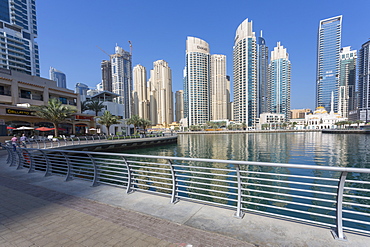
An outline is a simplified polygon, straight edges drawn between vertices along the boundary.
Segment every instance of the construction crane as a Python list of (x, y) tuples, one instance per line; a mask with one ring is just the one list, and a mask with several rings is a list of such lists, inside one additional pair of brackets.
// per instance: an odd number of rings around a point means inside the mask
[(130, 45), (129, 44), (130, 48), (130, 55), (132, 55), (132, 45), (131, 41), (128, 41), (128, 42)]
[(97, 49), (98, 48), (108, 56), (110, 57), (110, 54), (109, 54), (104, 50), (98, 46), (96, 44)]

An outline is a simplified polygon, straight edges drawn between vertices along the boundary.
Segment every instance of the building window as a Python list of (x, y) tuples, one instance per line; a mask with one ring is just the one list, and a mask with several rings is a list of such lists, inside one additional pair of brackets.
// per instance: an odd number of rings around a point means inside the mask
[(32, 99), (31, 98), (31, 92), (26, 90), (21, 90), (21, 94), (20, 98)]

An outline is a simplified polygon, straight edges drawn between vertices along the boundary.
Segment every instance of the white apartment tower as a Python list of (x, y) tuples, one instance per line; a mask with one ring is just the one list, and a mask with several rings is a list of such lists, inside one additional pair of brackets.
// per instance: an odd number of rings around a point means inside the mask
[(31, 75), (40, 76), (39, 53), (38, 46), (35, 40), (38, 34), (37, 30), (36, 13), (35, 0), (0, 0), (0, 44), (1, 48), (0, 52), (1, 54), (0, 67), (3, 68), (17, 71)]
[(147, 78), (146, 68), (144, 66), (140, 65), (136, 65), (133, 70), (133, 79), (134, 83), (133, 98), (134, 103), (133, 106), (133, 115), (138, 115), (140, 118), (149, 119), (149, 99), (148, 95)]
[(211, 56), (211, 84), (210, 82), (211, 88), (210, 92), (211, 98), (210, 96), (211, 108), (211, 120), (221, 120), (228, 119), (228, 109), (230, 90), (230, 83), (227, 78), (226, 71), (226, 55), (221, 55), (215, 54)]
[(124, 104), (124, 108), (125, 110), (124, 114), (124, 118), (130, 118), (132, 109), (132, 90), (133, 86), (132, 75), (132, 57), (130, 53), (125, 51), (120, 47), (116, 45), (115, 50), (115, 54), (110, 56), (111, 61), (112, 75), (112, 87), (113, 93), (120, 95), (115, 99), (115, 103)]
[(233, 63), (234, 85), (234, 120), (239, 123), (244, 123), (249, 127), (255, 127), (257, 115), (257, 63), (256, 40), (255, 34), (252, 30), (252, 23), (245, 19), (238, 27), (236, 31), (233, 50)]
[(208, 43), (196, 37), (188, 37), (186, 43), (186, 65), (184, 75), (184, 117), (187, 118), (188, 126), (203, 124), (210, 120), (210, 89), (210, 51)]
[(150, 91), (151, 89), (150, 98), (150, 104), (151, 118), (152, 124), (161, 124), (165, 126), (173, 122), (173, 104), (172, 81), (172, 72), (167, 62), (163, 60), (158, 60), (153, 63), (153, 69), (151, 70), (150, 85)]
[(339, 84), (338, 107), (338, 113), (345, 118), (348, 118), (350, 111), (357, 109), (355, 97), (356, 93), (356, 70), (357, 50), (351, 50), (350, 46), (341, 48), (340, 57), (340, 71)]

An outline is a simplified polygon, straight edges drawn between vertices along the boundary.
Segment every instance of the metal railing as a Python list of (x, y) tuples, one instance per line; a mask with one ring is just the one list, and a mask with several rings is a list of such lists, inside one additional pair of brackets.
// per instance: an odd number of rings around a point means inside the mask
[(78, 136), (70, 137), (48, 138), (46, 137), (42, 139), (28, 139), (24, 142), (17, 143), (17, 146), (22, 146), (28, 148), (33, 148), (42, 149), (53, 148), (62, 146), (75, 145), (87, 144), (97, 142), (102, 142), (118, 140), (143, 138), (158, 137), (167, 135), (162, 133), (158, 133), (156, 134), (136, 135), (129, 136), (121, 135), (106, 135)]
[(44, 172), (45, 176), (52, 175), (64, 175), (67, 181), (74, 179), (82, 179), (90, 181), (93, 186), (105, 184), (125, 187), (127, 194), (136, 191), (144, 191), (169, 196), (171, 203), (175, 203), (181, 199), (185, 199), (197, 202), (205, 202), (235, 210), (235, 217), (242, 218), (245, 212), (257, 213), (332, 228), (332, 233), (335, 238), (342, 240), (346, 239), (344, 231), (370, 234), (370, 169), (291, 164), (255, 162), (227, 160), (188, 158), (97, 152), (91, 152), (49, 149), (32, 149), (18, 148), (15, 153), (10, 146), (5, 146), (9, 153), (8, 162), (19, 169), (26, 168), (31, 172), (37, 171)]

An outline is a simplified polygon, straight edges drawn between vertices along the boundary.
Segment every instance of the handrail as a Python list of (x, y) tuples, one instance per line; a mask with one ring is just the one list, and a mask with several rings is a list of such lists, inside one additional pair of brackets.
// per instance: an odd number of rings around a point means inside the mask
[[(345, 240), (344, 230), (349, 230), (370, 234), (370, 212), (368, 204), (370, 199), (366, 189), (370, 186), (367, 175), (359, 178), (359, 174), (370, 174), (370, 169), (365, 168), (335, 167), (311, 165), (275, 163), (211, 159), (161, 156), (98, 152), (75, 151), (71, 150), (19, 148), (21, 154), (24, 149), (32, 162), (32, 170), (41, 171), (45, 165), (45, 154), (52, 154), (47, 156), (47, 166), (54, 168), (49, 173), (66, 176), (68, 180), (81, 178), (91, 181), (93, 186), (101, 184), (109, 184), (126, 188), (126, 192), (143, 191), (166, 195), (170, 197), (171, 204), (181, 199), (193, 200), (231, 208), (235, 210), (235, 217), (242, 218), (246, 212), (254, 212), (332, 227), (336, 239)], [(31, 166), (23, 160), (19, 161), (19, 168)], [(302, 176), (301, 169), (311, 170), (310, 174)], [(8, 153), (14, 151), (8, 146)], [(250, 171), (249, 176), (242, 175)], [(362, 217), (359, 221), (358, 214)], [(317, 170), (319, 175), (315, 175)], [(66, 169), (66, 160), (68, 165)]]

